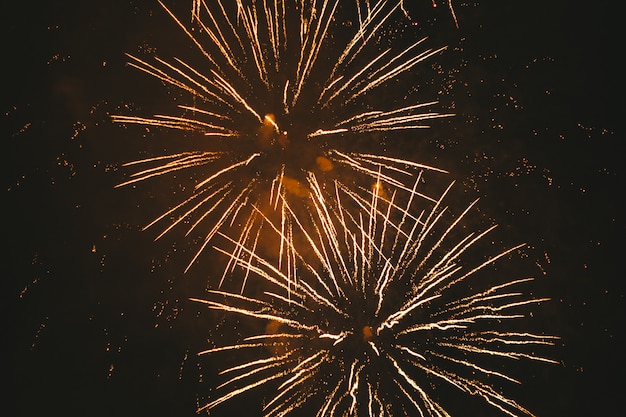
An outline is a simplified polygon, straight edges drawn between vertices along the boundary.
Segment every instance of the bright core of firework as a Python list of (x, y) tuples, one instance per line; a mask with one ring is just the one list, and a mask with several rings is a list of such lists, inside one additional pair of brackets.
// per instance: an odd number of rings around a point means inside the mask
[(189, 268), (223, 226), (240, 225), (240, 240), (256, 239), (253, 204), (267, 217), (272, 211), (280, 216), (289, 215), (284, 201), (309, 198), (308, 177), (312, 174), (325, 183), (341, 177), (345, 181), (379, 182), (394, 186), (399, 184), (392, 173), (423, 165), (381, 156), (375, 151), (363, 153), (363, 143), (376, 148), (380, 143), (370, 135), (426, 128), (428, 120), (450, 116), (429, 110), (435, 102), (415, 103), (382, 97), (381, 89), (443, 49), (424, 49), (425, 38), (408, 45), (385, 45), (383, 31), (395, 15), (402, 15), (402, 1), (380, 1), (351, 4), (359, 19), (343, 21), (338, 0), (305, 1), (267, 0), (226, 2), (222, 0), (198, 1), (194, 3), (192, 25), (186, 25), (159, 1), (202, 56), (204, 62), (191, 64), (177, 57), (168, 61), (156, 56), (144, 58), (128, 54), (130, 65), (191, 96), (192, 103), (179, 106), (182, 114), (145, 117), (130, 115), (113, 115), (113, 122), (167, 128), (203, 135), (203, 142), (192, 150), (130, 162), (124, 165), (138, 168), (120, 187), (183, 170), (199, 173), (193, 194), (146, 226), (166, 224), (157, 239), (177, 225), (186, 224), (188, 234), (202, 229), (202, 240)]
[(273, 392), (264, 405), (265, 416), (284, 416), (304, 406), (317, 411), (316, 416), (351, 415), (383, 416), (399, 415), (448, 416), (445, 396), (438, 395), (444, 388), (480, 398), (503, 414), (514, 416), (534, 414), (503, 393), (502, 385), (521, 383), (501, 365), (512, 359), (557, 363), (535, 352), (543, 346), (553, 345), (556, 337), (527, 332), (519, 329), (526, 307), (548, 299), (529, 297), (520, 290), (534, 278), (497, 277), (488, 267), (525, 245), (519, 245), (479, 261), (476, 254), (487, 235), (495, 226), (483, 231), (468, 231), (463, 226), (476, 201), (455, 218), (449, 218), (444, 199), (452, 184), (433, 201), (420, 193), (420, 179), (416, 181), (408, 197), (403, 199), (396, 192), (386, 197), (373, 188), (367, 201), (336, 182), (336, 197), (332, 206), (325, 199), (314, 179), (310, 176), (313, 207), (309, 221), (293, 216), (293, 226), (304, 238), (302, 243), (281, 232), (280, 225), (273, 228), (286, 243), (290, 265), (288, 274), (273, 261), (231, 239), (234, 250), (219, 249), (263, 285), (257, 294), (244, 296), (222, 291), (209, 291), (204, 299), (192, 299), (212, 309), (260, 322), (265, 331), (243, 335), (234, 344), (220, 345), (199, 353), (217, 355), (228, 352), (223, 358), (233, 360), (220, 373), (225, 381), (215, 390), (215, 397), (199, 410), (211, 409), (234, 397), (262, 386)]

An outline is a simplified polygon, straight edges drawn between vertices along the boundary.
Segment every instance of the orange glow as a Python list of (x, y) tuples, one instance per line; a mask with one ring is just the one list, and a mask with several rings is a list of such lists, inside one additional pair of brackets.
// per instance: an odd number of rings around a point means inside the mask
[(277, 334), (279, 329), (282, 325), (283, 324), (278, 321), (274, 320), (271, 320), (267, 323), (265, 331), (268, 334)]
[(263, 119), (263, 123), (259, 129), (259, 141), (262, 148), (266, 148), (272, 145), (275, 137), (276, 132), (278, 128), (275, 122), (274, 114), (266, 114)]
[(388, 197), (387, 193), (384, 188), (383, 184), (379, 181), (376, 181), (372, 186), (372, 192), (376, 194), (377, 197), (382, 199), (384, 200), (388, 199)]
[[(281, 356), (287, 353), (288, 339), (281, 337), (278, 339), (281, 343), (266, 343), (265, 348), (269, 351), (272, 356), (277, 357)], [(265, 333), (267, 335), (279, 335), (283, 324), (276, 320), (271, 320), (266, 324)]]
[(362, 331), (363, 335), (363, 338), (365, 342), (369, 342), (372, 339), (374, 335), (372, 328), (369, 326), (364, 326)]
[(315, 161), (319, 169), (324, 172), (328, 172), (334, 169), (332, 162), (328, 159), (322, 156), (318, 156)]
[(309, 196), (309, 192), (307, 187), (297, 180), (286, 176), (281, 179), (282, 184), (286, 191), (298, 197), (304, 198)]
[(275, 116), (272, 114), (265, 114), (263, 122), (264, 126), (272, 127), (273, 129), (277, 129), (277, 126), (275, 120)]
[(283, 149), (287, 148), (290, 143), (289, 138), (288, 140), (288, 135), (286, 131), (285, 131), (281, 133), (278, 138), (278, 142), (281, 146)]

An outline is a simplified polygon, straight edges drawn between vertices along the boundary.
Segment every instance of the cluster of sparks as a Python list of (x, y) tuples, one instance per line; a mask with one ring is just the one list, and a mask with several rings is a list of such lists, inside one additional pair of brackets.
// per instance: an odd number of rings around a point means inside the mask
[[(418, 103), (379, 109), (365, 103), (377, 101), (372, 96), (380, 93), (380, 88), (446, 48), (422, 49), (426, 39), (422, 39), (403, 49), (378, 47), (380, 32), (402, 8), (402, 1), (357, 4), (359, 19), (342, 28), (350, 28), (349, 38), (334, 39), (331, 29), (338, 19), (339, 0), (298, 1), (270, 0), (225, 2), (195, 1), (193, 8), (194, 29), (189, 28), (165, 6), (161, 4), (201, 53), (205, 62), (199, 69), (176, 57), (170, 62), (155, 56), (148, 60), (129, 54), (129, 64), (192, 96), (194, 105), (181, 105), (182, 116), (158, 115), (150, 117), (112, 115), (113, 122), (176, 129), (204, 136), (199, 149), (148, 158), (126, 164), (140, 169), (118, 186), (124, 186), (169, 173), (201, 167), (204, 178), (198, 180), (192, 195), (148, 225), (170, 221), (161, 236), (178, 224), (189, 224), (188, 235), (201, 224), (209, 224), (202, 243), (187, 268), (191, 266), (223, 226), (242, 223), (249, 224), (252, 204), (264, 205), (282, 214), (288, 212), (280, 205), (286, 195), (298, 198), (307, 198), (306, 176), (313, 173), (323, 181), (337, 178), (342, 167), (356, 174), (364, 174), (371, 185), (376, 180), (395, 187), (403, 185), (391, 176), (378, 174), (382, 169), (390, 172), (423, 165), (375, 154), (358, 152), (350, 145), (345, 145), (345, 138), (366, 137), (371, 133), (426, 128), (428, 120), (450, 116), (430, 110), (435, 102)], [(343, 46), (332, 45), (332, 50), (342, 51), (330, 58), (328, 45), (344, 41)]]
[(517, 289), (533, 279), (525, 278), (486, 283), (479, 277), (484, 269), (525, 245), (513, 247), (474, 265), (466, 255), (496, 226), (481, 232), (460, 232), (464, 220), (476, 202), (448, 224), (444, 199), (449, 187), (434, 202), (419, 192), (419, 177), (406, 203), (400, 203), (396, 193), (386, 198), (373, 191), (368, 202), (337, 184), (335, 204), (331, 208), (311, 176), (312, 196), (311, 226), (298, 222), (293, 226), (307, 241), (301, 250), (288, 236), (280, 236), (287, 242), (293, 265), (290, 273), (283, 272), (276, 262), (261, 256), (232, 239), (236, 251), (221, 250), (247, 272), (264, 281), (259, 295), (246, 296), (223, 291), (212, 291), (203, 299), (194, 299), (212, 309), (258, 320), (266, 331), (248, 335), (234, 344), (212, 348), (199, 354), (236, 353), (236, 358), (253, 358), (233, 365), (219, 373), (226, 379), (216, 390), (222, 393), (198, 410), (211, 409), (230, 399), (260, 386), (272, 386), (276, 393), (264, 406), (264, 416), (284, 416), (306, 405), (318, 410), (316, 416), (397, 415), (448, 416), (444, 399), (437, 398), (437, 388), (446, 384), (467, 394), (479, 396), (506, 415), (534, 415), (498, 389), (500, 382), (519, 383), (516, 379), (489, 365), (495, 358), (516, 360), (523, 359), (556, 363), (533, 352), (540, 346), (553, 344), (556, 337), (530, 333), (501, 331), (506, 322), (522, 319), (524, 306), (544, 302), (546, 298), (529, 298)]
[[(425, 38), (402, 48), (381, 46), (382, 30), (397, 13), (405, 13), (403, 0), (356, 1), (357, 20), (341, 22), (339, 0), (194, 0), (190, 27), (158, 0), (202, 56), (203, 63), (193, 65), (181, 59), (143, 58), (129, 54), (129, 64), (194, 98), (191, 104), (179, 106), (180, 115), (113, 115), (113, 122), (186, 131), (204, 140), (197, 148), (126, 163), (138, 170), (118, 186), (125, 186), (186, 169), (201, 173), (191, 194), (145, 227), (169, 222), (156, 239), (178, 226), (187, 225), (187, 233), (201, 232), (202, 240), (187, 270), (210, 245), (229, 259), (218, 287), (209, 290), (205, 297), (192, 299), (212, 309), (259, 323), (264, 330), (199, 354), (226, 354), (238, 361), (220, 372), (225, 381), (216, 388), (214, 397), (197, 411), (210, 410), (239, 395), (262, 388), (275, 390), (264, 405), (265, 416), (285, 416), (307, 404), (319, 416), (390, 416), (394, 415), (449, 416), (437, 388), (446, 386), (480, 398), (503, 413), (514, 416), (534, 414), (503, 393), (500, 385), (521, 383), (494, 364), (500, 361), (524, 359), (555, 363), (534, 351), (555, 342), (554, 336), (506, 330), (505, 323), (524, 319), (523, 308), (548, 299), (527, 297), (520, 289), (533, 278), (482, 279), (493, 263), (522, 249), (522, 244), (477, 262), (474, 251), (495, 226), (482, 231), (470, 231), (462, 225), (476, 200), (454, 219), (443, 201), (453, 184), (441, 192), (424, 191), (425, 176), (446, 171), (382, 153), (359, 151), (349, 144), (373, 134), (426, 128), (429, 120), (450, 116), (430, 110), (436, 102), (376, 106), (381, 88), (444, 49), (424, 49)], [(225, 277), (240, 268), (244, 279), (237, 291), (226, 290)], [(258, 250), (269, 239), (262, 231), (270, 233), (277, 249), (271, 257)], [(231, 251), (213, 243), (216, 236), (231, 245)], [(259, 283), (255, 294), (245, 286), (249, 279)], [(451, 0), (448, 6), (457, 24)]]

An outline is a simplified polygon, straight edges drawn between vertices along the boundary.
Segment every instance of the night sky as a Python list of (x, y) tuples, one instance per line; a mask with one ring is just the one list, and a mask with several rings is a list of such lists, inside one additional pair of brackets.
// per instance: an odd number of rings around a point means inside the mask
[[(182, 274), (197, 244), (178, 233), (153, 243), (157, 231), (140, 229), (178, 201), (183, 186), (193, 184), (184, 175), (135, 187), (113, 188), (125, 179), (121, 164), (167, 148), (179, 133), (113, 125), (108, 115), (135, 109), (143, 116), (170, 109), (178, 96), (155, 79), (126, 65), (126, 53), (158, 52), (159, 56), (194, 57), (194, 48), (156, 1), (66, 2), (16, 2), (3, 10), (3, 76), (0, 131), (7, 148), (3, 173), (3, 311), (7, 370), (0, 414), (8, 416), (62, 415), (121, 416), (192, 416), (209, 396), (215, 362), (199, 361), (195, 354), (206, 347), (214, 317), (189, 301), (220, 268), (207, 258), (187, 274)], [(509, 245), (527, 242), (525, 265), (536, 276), (534, 295), (553, 299), (531, 309), (537, 329), (562, 337), (549, 354), (561, 365), (530, 363), (514, 398), (539, 416), (575, 416), (623, 414), (624, 331), (625, 324), (623, 273), (618, 275), (624, 225), (618, 198), (623, 190), (623, 130), (617, 116), (623, 117), (620, 15), (609, 5), (566, 1), (453, 1), (460, 26), (457, 30), (444, 1), (434, 10), (429, 0), (406, 0), (416, 35), (429, 36), (432, 45), (448, 45), (448, 50), (419, 66), (409, 77), (413, 92), (425, 100), (438, 99), (442, 108), (457, 116), (433, 124), (433, 129), (385, 139), (389, 150), (447, 170), (463, 195), (480, 197), (481, 215), (500, 224), (496, 239)], [(213, 415), (258, 415), (260, 407), (255, 394), (218, 408)], [(496, 411), (459, 394), (451, 401), (468, 402), (467, 415), (496, 416)], [(191, 0), (165, 2), (182, 19), (189, 19)], [(397, 94), (398, 84), (387, 92)]]

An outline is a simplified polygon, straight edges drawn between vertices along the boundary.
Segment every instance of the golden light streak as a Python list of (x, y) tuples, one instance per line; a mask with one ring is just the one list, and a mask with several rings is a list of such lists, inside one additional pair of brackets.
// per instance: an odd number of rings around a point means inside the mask
[(448, 0), (448, 4), (449, 8), (457, 29), (459, 28), (459, 25), (457, 17), (452, 4), (452, 0)]
[(227, 137), (236, 136), (236, 134), (222, 126), (206, 123), (193, 119), (163, 115), (155, 115), (154, 118), (148, 118), (129, 116), (112, 116), (112, 121), (116, 123), (130, 123), (148, 126), (152, 126), (168, 128), (189, 131), (205, 130), (204, 134), (208, 136), (210, 135), (214, 136)]
[(320, 18), (314, 19), (314, 9), (313, 7), (311, 19), (315, 25), (315, 30), (310, 42), (308, 41), (310, 33), (307, 26), (306, 34), (301, 48), (300, 57), (296, 73), (295, 88), (291, 105), (294, 107), (301, 93), (304, 81), (309, 75), (317, 58), (322, 44), (322, 40), (325, 39), (328, 28), (330, 23), (333, 19), (339, 1), (335, 0), (334, 4), (329, 8), (333, 9), (326, 16), (326, 11), (329, 7), (328, 0), (324, 0), (320, 11), (315, 13)]
[(191, 167), (204, 165), (219, 159), (220, 154), (216, 152), (185, 152), (183, 153), (134, 161), (123, 165), (128, 166), (159, 161), (174, 159), (174, 161), (168, 162), (159, 166), (134, 173), (132, 179), (117, 185), (116, 188), (142, 181), (151, 177), (165, 174), (171, 172)]
[[(388, 12), (380, 21), (376, 23), (376, 19), (379, 13), (383, 13), (385, 2), (379, 0), (370, 14), (369, 12), (366, 20), (360, 22), (359, 29), (351, 40), (347, 45), (334, 67), (329, 78), (330, 83), (334, 83), (333, 78), (342, 65), (351, 63), (350, 62), (358, 55), (374, 36), (382, 26), (398, 7), (399, 2), (390, 10)], [(356, 46), (360, 43), (360, 46)]]
[[(236, 211), (241, 204), (242, 197), (250, 191), (247, 189), (243, 189), (240, 194), (235, 197), (233, 202), (229, 205), (210, 231), (205, 235), (204, 241), (186, 268), (185, 273), (190, 269), (193, 264), (200, 255), (211, 240), (214, 235), (217, 234), (220, 228), (227, 220), (233, 211)], [(192, 229), (196, 227), (199, 223), (208, 213), (206, 211), (201, 218), (192, 226)], [(217, 202), (221, 204), (221, 201)]]

